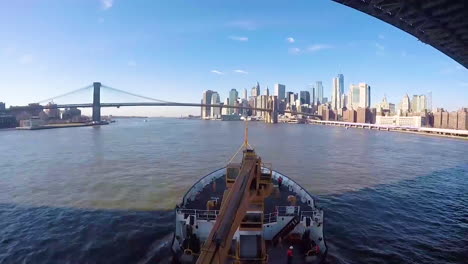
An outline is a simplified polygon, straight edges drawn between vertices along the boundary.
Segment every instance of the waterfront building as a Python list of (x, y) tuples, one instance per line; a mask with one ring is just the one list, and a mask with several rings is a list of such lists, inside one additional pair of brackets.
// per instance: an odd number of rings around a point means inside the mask
[(376, 115), (376, 109), (374, 108), (363, 108), (359, 107), (356, 111), (356, 117), (357, 123), (375, 123)]
[(378, 114), (383, 115), (389, 116), (391, 115), (395, 115), (395, 104), (391, 103), (389, 103), (386, 97), (387, 96), (384, 96), (381, 102), (376, 105), (376, 109)]
[(17, 126), (17, 121), (15, 117), (16, 116), (4, 114), (0, 113), (0, 128), (12, 128)]
[(380, 125), (401, 126), (419, 128), (426, 125), (427, 120), (425, 117), (419, 116), (400, 116), (396, 115), (394, 116), (376, 116), (376, 125)]
[(251, 91), (251, 96), (256, 96), (254, 97), (260, 96), (260, 86), (258, 82), (257, 82), (256, 86), (253, 87)]
[(458, 111), (458, 122), (457, 129), (462, 130), (468, 130), (468, 108), (463, 108)]
[(201, 104), (207, 105), (208, 106), (202, 106), (201, 109), (201, 118), (204, 119), (209, 119), (211, 115), (211, 106), (210, 108), (209, 104), (211, 104), (211, 99), (213, 92), (212, 90), (207, 90), (203, 92), (202, 101), (201, 99)]
[(357, 120), (357, 111), (352, 109), (348, 109), (343, 112), (343, 121), (346, 122), (356, 122)]
[(5, 103), (4, 102), (0, 102), (0, 112), (4, 112), (6, 110), (5, 105)]
[(243, 94), (243, 98), (242, 99), (248, 100), (248, 96), (247, 89), (244, 88)]
[[(236, 105), (238, 97), (238, 93), (236, 89), (232, 88), (229, 94), (229, 105), (234, 106)], [(236, 109), (230, 108), (228, 112), (229, 114), (233, 114), (236, 113)]]
[(48, 119), (60, 119), (60, 115), (61, 115), (60, 109), (57, 108), (57, 104), (52, 103), (54, 102), (50, 102), (47, 104), (48, 110), (47, 108), (46, 113), (48, 117)]
[(309, 91), (300, 91), (300, 105), (301, 105), (305, 104), (310, 105), (311, 101), (310, 100), (310, 95)]
[(75, 107), (70, 107), (72, 108), (67, 108), (63, 111), (62, 115), (62, 119), (64, 120), (68, 120), (74, 122), (79, 122), (81, 117), (81, 110)]
[(341, 105), (342, 99), (342, 95), (344, 92), (344, 78), (343, 74), (338, 74), (337, 77), (333, 78), (332, 93), (332, 109), (335, 110), (341, 109), (343, 106)]
[(458, 112), (454, 111), (453, 111), (449, 113), (448, 128), (451, 129), (458, 129)]
[[(218, 107), (211, 107), (211, 118), (214, 119), (219, 119), (221, 116), (221, 109)], [(219, 105), (220, 103), (220, 97), (218, 93), (217, 92), (213, 92), (211, 98), (211, 104), (214, 105)]]
[(277, 96), (279, 101), (284, 100), (285, 98), (285, 85), (281, 84), (275, 84), (274, 87), (274, 95), (276, 95)]

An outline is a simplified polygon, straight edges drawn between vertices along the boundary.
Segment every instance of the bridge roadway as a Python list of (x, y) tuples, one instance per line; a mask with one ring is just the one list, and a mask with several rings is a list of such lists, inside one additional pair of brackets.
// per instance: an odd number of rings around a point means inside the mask
[[(240, 106), (222, 105), (206, 104), (188, 103), (164, 102), (166, 103), (152, 102), (141, 102), (139, 103), (101, 103), (99, 107), (114, 107), (118, 108), (122, 107), (139, 106), (170, 106), (193, 107), (217, 107), (222, 108), (245, 109), (249, 109), (257, 111), (272, 112), (272, 109), (264, 108), (256, 108)], [(52, 106), (47, 105), (43, 106), (43, 109), (68, 108), (92, 108), (94, 104), (90, 103), (84, 103), (82, 104), (66, 104), (50, 105)], [(315, 114), (291, 111), (285, 111), (283, 112), (295, 115), (300, 115), (314, 117), (321, 119), (321, 116)], [(24, 106), (27, 108), (28, 106)]]

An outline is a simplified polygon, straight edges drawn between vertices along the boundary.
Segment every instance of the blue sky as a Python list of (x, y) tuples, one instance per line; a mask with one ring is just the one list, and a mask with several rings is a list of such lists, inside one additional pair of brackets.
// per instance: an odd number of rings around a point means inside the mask
[[(168, 101), (199, 102), (203, 91), (209, 89), (219, 91), (223, 100), (231, 88), (249, 89), (259, 80), (262, 90), (268, 85), (272, 91), (274, 83), (284, 83), (287, 90), (298, 92), (319, 79), (323, 82), (326, 96), (330, 97), (332, 78), (338, 73), (344, 73), (346, 93), (351, 83), (366, 82), (372, 87), (372, 105), (381, 100), (385, 93), (391, 102), (397, 104), (405, 94), (420, 94), (433, 91), (433, 107), (443, 107), (452, 110), (468, 105), (468, 70), (437, 50), (396, 28), (360, 12), (328, 0), (302, 1), (216, 1), (82, 0), (63, 0), (35, 1), (20, 0), (0, 2), (0, 100), (10, 105), (23, 105), (79, 88), (97, 81), (116, 88)], [(129, 108), (111, 111), (116, 114), (174, 115), (199, 113), (199, 109), (181, 108)], [(91, 102), (91, 94), (83, 94), (55, 102)], [(136, 101), (135, 98), (103, 94), (103, 101)]]

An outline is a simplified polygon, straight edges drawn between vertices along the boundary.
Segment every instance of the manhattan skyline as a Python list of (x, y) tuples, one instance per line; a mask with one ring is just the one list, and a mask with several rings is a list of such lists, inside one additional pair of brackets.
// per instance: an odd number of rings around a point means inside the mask
[[(221, 98), (226, 98), (233, 87), (239, 92), (252, 87), (258, 80), (264, 89), (268, 86), (273, 91), (275, 83), (286, 84), (286, 90), (297, 92), (307, 89), (317, 81), (322, 81), (325, 97), (331, 98), (332, 80), (339, 73), (344, 74), (344, 89), (346, 94), (350, 85), (365, 82), (372, 86), (372, 102), (379, 102), (385, 94), (390, 102), (398, 103), (405, 94), (425, 94), (431, 90), (434, 98), (432, 106), (455, 110), (467, 104), (468, 70), (437, 50), (400, 30), (381, 21), (347, 7), (326, 0), (283, 3), (269, 1), (226, 3), (207, 1), (200, 3), (183, 3), (187, 7), (179, 10), (180, 1), (160, 3), (99, 0), (76, 2), (56, 1), (46, 3), (9, 2), (0, 4), (0, 28), (3, 33), (0, 39), (0, 70), (3, 76), (0, 80), (0, 101), (5, 101), (7, 105), (23, 105), (72, 90), (94, 81), (99, 81), (118, 88), (164, 100), (184, 102), (198, 102), (201, 92), (208, 89), (219, 91)], [(136, 109), (125, 108), (121, 110), (111, 110), (118, 114), (122, 111), (134, 114), (177, 116), (183, 114), (198, 114), (200, 109)], [(24, 16), (16, 16), (20, 11)], [(91, 96), (82, 99), (89, 101)]]

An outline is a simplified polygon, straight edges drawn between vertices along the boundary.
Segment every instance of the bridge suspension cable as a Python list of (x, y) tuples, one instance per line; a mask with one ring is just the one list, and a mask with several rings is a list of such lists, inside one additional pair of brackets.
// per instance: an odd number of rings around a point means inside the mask
[(37, 102), (38, 104), (46, 102), (50, 102), (54, 100), (55, 99), (67, 96), (84, 90), (89, 89), (92, 87), (93, 87), (93, 85), (89, 85), (85, 87), (84, 87), (68, 92), (67, 93), (56, 96), (43, 100)]
[(172, 102), (166, 101), (149, 97), (140, 95), (125, 91), (115, 88), (110, 87), (105, 85), (101, 85), (102, 89), (103, 88), (117, 92), (123, 93), (128, 95), (144, 99), (157, 102), (164, 103), (174, 103)]

